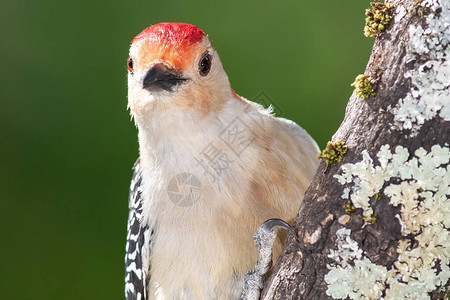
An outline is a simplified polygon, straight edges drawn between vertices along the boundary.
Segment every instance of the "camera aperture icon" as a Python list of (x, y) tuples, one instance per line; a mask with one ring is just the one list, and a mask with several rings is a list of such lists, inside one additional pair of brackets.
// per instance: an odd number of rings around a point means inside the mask
[(188, 207), (192, 205), (200, 199), (202, 188), (200, 180), (192, 174), (188, 173), (179, 173), (171, 179), (168, 185), (167, 192), (170, 200), (176, 205), (182, 207)]

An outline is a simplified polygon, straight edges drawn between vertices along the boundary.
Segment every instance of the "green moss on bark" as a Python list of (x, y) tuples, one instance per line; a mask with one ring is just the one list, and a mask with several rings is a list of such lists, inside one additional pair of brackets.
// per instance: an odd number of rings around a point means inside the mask
[(365, 21), (364, 34), (367, 37), (372, 37), (376, 38), (386, 27), (390, 23), (394, 9), (393, 4), (389, 2), (385, 3), (375, 2), (371, 2), (371, 9), (366, 9), (365, 13), (367, 17), (366, 17)]

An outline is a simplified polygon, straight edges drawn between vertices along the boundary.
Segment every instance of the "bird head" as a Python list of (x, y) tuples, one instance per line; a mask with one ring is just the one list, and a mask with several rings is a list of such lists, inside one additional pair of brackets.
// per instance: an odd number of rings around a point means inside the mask
[(205, 116), (212, 111), (220, 110), (226, 100), (231, 98), (233, 94), (226, 74), (223, 68), (218, 55), (212, 46), (206, 34), (199, 28), (193, 25), (181, 23), (159, 23), (145, 29), (132, 40), (127, 62), (128, 72), (128, 105), (132, 115), (136, 118), (143, 118), (150, 114), (159, 114), (164, 111), (178, 111), (184, 113), (189, 112)]

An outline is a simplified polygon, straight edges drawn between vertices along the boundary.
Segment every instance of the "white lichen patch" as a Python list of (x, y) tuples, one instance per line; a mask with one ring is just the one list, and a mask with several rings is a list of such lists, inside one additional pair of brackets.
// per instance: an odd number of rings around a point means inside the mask
[(389, 149), (389, 145), (382, 146), (377, 155), (380, 165), (375, 167), (372, 159), (366, 150), (362, 152), (363, 160), (355, 164), (346, 164), (342, 165), (342, 175), (337, 174), (333, 176), (342, 184), (352, 183), (351, 187), (346, 187), (342, 196), (342, 199), (350, 199), (355, 207), (363, 209), (363, 215), (365, 218), (369, 218), (374, 214), (369, 202), (370, 198), (380, 191), (385, 181), (389, 180), (392, 176), (391, 174), (407, 160), (409, 156), (408, 150), (401, 147), (397, 147), (396, 151), (393, 155)]
[(325, 277), (328, 287), (326, 294), (335, 299), (345, 299), (348, 297), (351, 299), (380, 299), (382, 292), (385, 288), (384, 283), (387, 273), (387, 269), (383, 266), (379, 266), (373, 263), (367, 258), (362, 256), (362, 251), (358, 246), (357, 242), (351, 239), (349, 229), (341, 228), (336, 232), (337, 238), (336, 242), (337, 250), (331, 250), (328, 256), (334, 260), (336, 265), (326, 265), (330, 271)]
[(359, 247), (356, 241), (352, 240), (350, 236), (351, 230), (344, 228), (340, 228), (336, 233), (336, 238), (337, 236), (336, 242), (337, 250), (330, 250), (328, 257), (333, 259), (339, 264), (344, 267), (349, 266), (349, 262), (355, 259), (360, 259), (362, 255), (362, 251)]
[(395, 9), (395, 16), (394, 20), (396, 23), (400, 21), (407, 13), (407, 11), (404, 6), (404, 5), (399, 4), (401, 5), (397, 5)]
[(373, 194), (380, 192), (385, 183), (389, 183), (382, 193), (390, 198), (390, 204), (400, 207), (401, 211), (397, 217), (401, 225), (402, 235), (413, 235), (413, 239), (400, 240), (397, 248), (398, 258), (393, 267), (388, 271), (382, 266), (375, 265), (363, 255), (356, 242), (352, 240), (348, 229), (340, 229), (337, 233), (336, 250), (331, 250), (329, 255), (337, 264), (328, 266), (330, 272), (324, 277), (329, 286), (326, 293), (336, 299), (344, 299), (348, 297), (354, 299), (430, 299), (428, 293), (447, 283), (450, 277), (450, 150), (448, 145), (442, 147), (438, 145), (433, 146), (429, 152), (422, 148), (417, 149), (412, 155), (405, 147), (399, 146), (392, 152), (389, 145), (383, 145), (377, 154), (378, 161), (376, 165), (365, 150), (362, 161), (355, 164), (342, 165), (343, 175), (335, 175), (341, 184), (351, 184), (349, 196), (346, 191), (343, 196), (351, 199), (355, 206), (363, 208), (365, 216), (372, 214), (369, 200)]
[(450, 44), (450, 1), (446, 0), (423, 0), (419, 5), (432, 11), (425, 19), (424, 25), (412, 25), (408, 28), (409, 42), (407, 43), (405, 61), (420, 61), (420, 58), (425, 57), (429, 60), (423, 64), (416, 63), (415, 69), (405, 74), (405, 78), (411, 78), (412, 88), (404, 98), (400, 99), (395, 107), (388, 106), (388, 110), (394, 115), (394, 120), (393, 129), (410, 129), (412, 137), (417, 135), (419, 129), (424, 122), (438, 116), (446, 121), (450, 121), (450, 47), (447, 46)]

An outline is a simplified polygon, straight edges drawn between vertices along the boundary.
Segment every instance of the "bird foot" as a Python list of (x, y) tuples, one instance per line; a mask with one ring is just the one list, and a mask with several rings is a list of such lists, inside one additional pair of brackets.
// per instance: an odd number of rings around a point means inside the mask
[(284, 221), (280, 219), (273, 218), (266, 221), (258, 228), (253, 237), (256, 245), (259, 250), (259, 258), (253, 269), (247, 273), (244, 279), (244, 285), (240, 300), (258, 300), (264, 283), (264, 276), (272, 264), (272, 250), (276, 235), (275, 227), (280, 227), (288, 230), (294, 233), (294, 229)]

